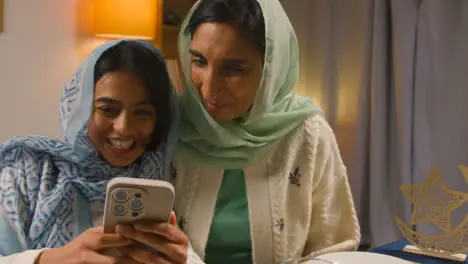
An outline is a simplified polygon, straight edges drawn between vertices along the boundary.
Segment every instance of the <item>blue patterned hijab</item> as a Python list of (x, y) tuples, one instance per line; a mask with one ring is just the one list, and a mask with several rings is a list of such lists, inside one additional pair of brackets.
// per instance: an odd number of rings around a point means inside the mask
[[(62, 127), (63, 140), (32, 136), (13, 139), (0, 146), (0, 204), (2, 211), (6, 213), (12, 227), (17, 234), (20, 241), (27, 249), (37, 249), (47, 247), (61, 247), (78, 235), (75, 220), (77, 194), (91, 205), (104, 208), (106, 186), (110, 179), (117, 176), (153, 179), (162, 179), (172, 156), (172, 150), (177, 140), (178, 118), (174, 91), (172, 95), (173, 123), (168, 140), (154, 151), (144, 153), (137, 161), (125, 168), (114, 168), (100, 157), (87, 136), (86, 125), (91, 114), (94, 97), (94, 69), (96, 62), (103, 52), (122, 41), (120, 40), (107, 43), (93, 51), (64, 87), (59, 114)], [(164, 62), (164, 58), (161, 52), (148, 42), (138, 41), (149, 49)]]

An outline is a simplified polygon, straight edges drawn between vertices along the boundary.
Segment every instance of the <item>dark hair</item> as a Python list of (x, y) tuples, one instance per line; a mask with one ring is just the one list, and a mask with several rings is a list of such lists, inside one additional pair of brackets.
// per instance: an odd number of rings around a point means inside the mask
[(240, 35), (247, 38), (253, 42), (260, 52), (262, 59), (265, 54), (265, 23), (262, 11), (260, 6), (256, 0), (202, 0), (198, 7), (194, 12), (190, 18), (186, 33), (189, 33), (192, 37), (197, 29), (201, 24), (209, 22), (220, 23), (225, 23), (234, 25), (238, 30)]
[(159, 145), (167, 140), (171, 124), (172, 113), (170, 99), (172, 86), (163, 55), (159, 56), (142, 44), (135, 41), (122, 41), (122, 42), (110, 48), (103, 53), (97, 61), (94, 71), (94, 84), (104, 75), (108, 73), (124, 70), (135, 76), (144, 84), (148, 91), (151, 104), (155, 107), (157, 114), (157, 119), (150, 142), (147, 147), (148, 150), (155, 150)]

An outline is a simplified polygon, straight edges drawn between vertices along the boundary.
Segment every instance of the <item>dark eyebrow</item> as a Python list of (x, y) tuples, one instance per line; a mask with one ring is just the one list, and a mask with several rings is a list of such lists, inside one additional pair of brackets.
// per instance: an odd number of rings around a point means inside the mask
[(135, 104), (137, 106), (152, 106), (153, 104), (151, 102), (147, 101), (142, 101)]
[[(96, 98), (95, 103), (117, 104), (121, 104), (122, 103), (114, 99), (107, 97), (101, 97), (97, 99)], [(139, 106), (143, 106), (152, 105), (151, 102), (147, 101), (142, 101), (135, 104), (133, 105)]]
[[(223, 58), (222, 60), (224, 63), (234, 65), (232, 64), (238, 65), (245, 66), (249, 64), (248, 60), (244, 59), (234, 58)], [(191, 49), (189, 49), (189, 53), (194, 56), (204, 59), (206, 59), (205, 58), (201, 52)]]
[(95, 103), (99, 103), (116, 104), (120, 104), (120, 102), (111, 98), (107, 97), (100, 97), (95, 100)]
[(189, 53), (194, 56), (202, 58), (204, 58), (204, 56), (198, 51), (191, 49), (189, 49)]
[(222, 59), (223, 62), (227, 64), (233, 65), (237, 65), (244, 66), (248, 65), (248, 61), (244, 59), (224, 58), (226, 59)]

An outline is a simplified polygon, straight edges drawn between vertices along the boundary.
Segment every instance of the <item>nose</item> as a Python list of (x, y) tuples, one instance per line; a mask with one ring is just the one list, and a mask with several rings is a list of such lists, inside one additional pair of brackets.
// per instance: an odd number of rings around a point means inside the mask
[(223, 87), (223, 80), (220, 75), (216, 73), (217, 72), (213, 69), (208, 69), (205, 73), (203, 77), (201, 85), (201, 89), (204, 95), (210, 97), (214, 97), (220, 93), (222, 91)]
[(114, 132), (118, 133), (121, 136), (129, 136), (133, 135), (133, 131), (135, 127), (132, 123), (132, 119), (130, 115), (124, 112), (121, 113), (121, 114), (114, 119), (113, 126)]

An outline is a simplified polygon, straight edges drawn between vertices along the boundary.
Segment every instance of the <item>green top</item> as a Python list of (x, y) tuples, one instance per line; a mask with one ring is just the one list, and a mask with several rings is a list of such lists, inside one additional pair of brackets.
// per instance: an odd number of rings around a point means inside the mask
[(213, 219), (212, 221), (205, 254), (205, 263), (210, 264), (217, 264), (221, 263), (226, 264), (252, 264), (252, 252), (248, 206), (248, 202), (246, 192), (245, 176), (243, 170), (225, 170), (221, 186), (219, 192)]

